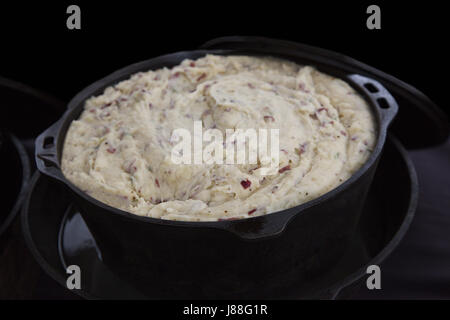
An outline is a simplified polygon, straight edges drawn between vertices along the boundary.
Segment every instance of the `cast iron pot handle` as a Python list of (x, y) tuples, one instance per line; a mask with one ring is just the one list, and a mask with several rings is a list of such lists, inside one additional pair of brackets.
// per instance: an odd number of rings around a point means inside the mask
[(60, 125), (60, 121), (57, 121), (36, 138), (35, 147), (35, 158), (38, 170), (42, 173), (56, 179), (64, 182), (64, 177), (61, 171), (58, 160), (57, 153), (57, 135)]
[(359, 89), (364, 96), (375, 106), (377, 107), (380, 113), (381, 119), (381, 129), (386, 130), (394, 118), (398, 111), (398, 105), (395, 99), (383, 85), (379, 82), (370, 78), (357, 74), (352, 74), (347, 76), (348, 81)]

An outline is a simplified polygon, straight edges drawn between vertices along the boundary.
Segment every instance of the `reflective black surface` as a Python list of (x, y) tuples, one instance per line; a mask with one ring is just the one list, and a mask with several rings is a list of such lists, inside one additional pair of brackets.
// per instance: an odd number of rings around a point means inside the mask
[(420, 186), (419, 200), (415, 216), (407, 233), (396, 251), (382, 264), (382, 290), (369, 291), (361, 289), (356, 296), (361, 299), (450, 299), (450, 171), (450, 139), (444, 145), (434, 148), (415, 151), (409, 153), (416, 169)]
[[(35, 162), (30, 160), (34, 154), (34, 138), (37, 133), (57, 119), (65, 106), (62, 102), (23, 83), (0, 77), (0, 127), (4, 134), (3, 143), (0, 147), (0, 162), (2, 166), (0, 182), (0, 189), (2, 193), (0, 207), (0, 299), (24, 299), (34, 296), (38, 292), (46, 291), (46, 284), (40, 281), (46, 277), (41, 277), (42, 272), (25, 245), (21, 230), (21, 224), (18, 215), (23, 201), (27, 194), (27, 186), (31, 173), (35, 167)], [(40, 286), (36, 291), (35, 286)]]
[[(153, 298), (157, 299), (159, 292), (148, 290), (146, 295), (141, 294), (131, 285), (114, 274), (101, 260), (101, 253), (77, 210), (71, 203), (63, 186), (37, 174), (33, 179), (32, 191), (23, 211), (23, 225), (25, 237), (32, 252), (40, 264), (49, 275), (63, 285), (67, 276), (65, 272), (65, 265), (75, 264), (80, 266), (82, 271), (82, 290), (76, 292), (86, 298)], [(390, 139), (383, 156), (364, 210), (358, 233), (346, 255), (334, 269), (300, 290), (296, 288), (287, 288), (282, 296), (275, 296), (271, 298), (350, 298), (360, 283), (365, 282), (366, 264), (379, 264), (397, 245), (406, 231), (414, 211), (414, 195), (418, 190), (411, 167), (408, 167), (403, 152)]]
[(2, 140), (0, 148), (0, 157), (2, 166), (1, 170), (0, 189), (2, 191), (2, 195), (0, 203), (0, 237), (5, 232), (16, 216), (20, 209), (23, 198), (24, 200), (28, 180), (30, 176), (31, 166), (26, 150), (21, 141), (12, 134), (3, 132), (2, 136)]

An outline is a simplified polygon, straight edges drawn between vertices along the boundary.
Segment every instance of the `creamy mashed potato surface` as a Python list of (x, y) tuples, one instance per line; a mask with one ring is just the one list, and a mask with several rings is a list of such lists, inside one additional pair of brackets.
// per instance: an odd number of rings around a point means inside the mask
[[(288, 61), (267, 57), (231, 56), (208, 55), (197, 60), (184, 60), (179, 66), (134, 74), (130, 79), (105, 89), (103, 94), (87, 100), (83, 112), (78, 120), (72, 122), (65, 140), (62, 159), (62, 170), (67, 179), (93, 197), (111, 206), (139, 215), (172, 220), (207, 221), (253, 217), (278, 211), (295, 206), (320, 196), (341, 184), (365, 163), (376, 141), (375, 121), (368, 105), (346, 82), (321, 73), (309, 66), (300, 66)], [(202, 121), (203, 129), (215, 128), (225, 133), (225, 129), (250, 128), (279, 129), (279, 166), (275, 174), (262, 176), (260, 158), (256, 164), (175, 164), (171, 157), (174, 142), (171, 138), (175, 129), (183, 128), (193, 132), (193, 121)]]

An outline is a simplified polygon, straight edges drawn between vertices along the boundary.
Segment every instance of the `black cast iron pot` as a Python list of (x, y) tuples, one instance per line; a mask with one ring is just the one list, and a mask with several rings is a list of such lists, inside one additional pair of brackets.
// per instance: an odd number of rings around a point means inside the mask
[[(275, 297), (289, 286), (301, 286), (333, 266), (344, 253), (358, 223), (359, 215), (385, 142), (387, 128), (399, 109), (394, 99), (379, 82), (357, 74), (349, 74), (335, 65), (332, 59), (325, 59), (317, 55), (285, 48), (254, 49), (200, 50), (169, 54), (128, 66), (90, 85), (73, 98), (62, 118), (38, 137), (36, 141), (36, 163), (41, 172), (58, 180), (70, 188), (86, 222), (94, 235), (104, 261), (113, 271), (135, 284), (142, 292), (151, 287), (153, 292), (157, 289), (161, 292), (161, 298), (256, 298)], [(60, 168), (60, 163), (65, 136), (72, 121), (78, 118), (83, 110), (85, 100), (92, 96), (101, 94), (105, 88), (130, 77), (133, 73), (177, 65), (186, 58), (196, 59), (208, 53), (226, 55), (242, 54), (253, 55), (270, 55), (294, 61), (300, 64), (314, 65), (317, 69), (345, 80), (367, 99), (377, 122), (377, 143), (368, 161), (348, 180), (337, 188), (314, 200), (292, 208), (271, 214), (241, 220), (210, 222), (190, 222), (170, 221), (134, 215), (101, 203), (83, 192), (64, 177)]]

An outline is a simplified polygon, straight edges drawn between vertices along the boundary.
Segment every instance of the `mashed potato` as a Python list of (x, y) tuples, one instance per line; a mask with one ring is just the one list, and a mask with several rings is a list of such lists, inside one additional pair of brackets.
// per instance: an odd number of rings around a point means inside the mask
[[(111, 206), (139, 215), (172, 220), (211, 221), (251, 217), (271, 213), (295, 206), (320, 196), (342, 183), (365, 163), (376, 141), (375, 124), (370, 108), (363, 98), (345, 82), (322, 73), (309, 66), (302, 66), (283, 60), (268, 57), (226, 56), (208, 55), (197, 60), (184, 60), (179, 66), (134, 74), (130, 79), (105, 89), (103, 94), (87, 100), (83, 112), (78, 120), (72, 122), (65, 140), (62, 159), (62, 169), (65, 176), (83, 191)], [(214, 128), (224, 133), (228, 129), (279, 129), (279, 165), (274, 175), (262, 175), (261, 158), (256, 163), (238, 164), (175, 164), (171, 157), (174, 144), (172, 137), (174, 130), (183, 128), (192, 132), (194, 121), (201, 121), (203, 129)]]

